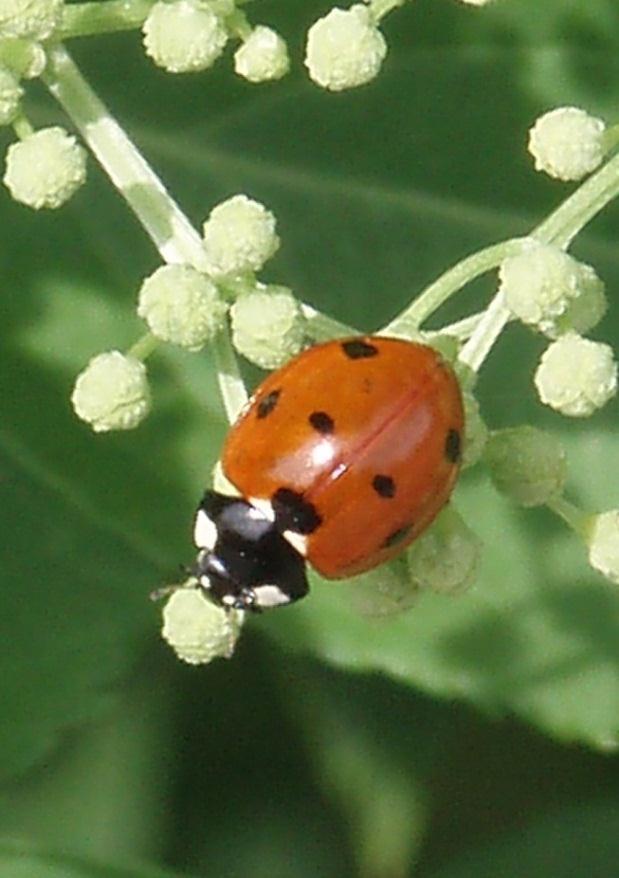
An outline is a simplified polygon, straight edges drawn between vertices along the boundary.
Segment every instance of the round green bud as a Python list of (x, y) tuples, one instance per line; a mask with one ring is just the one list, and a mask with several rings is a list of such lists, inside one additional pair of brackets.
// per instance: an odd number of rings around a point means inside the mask
[(420, 587), (412, 580), (405, 563), (401, 557), (388, 564), (384, 564), (380, 568), (349, 578), (337, 587), (344, 594), (345, 599), (360, 615), (369, 618), (380, 618), (393, 616), (409, 610), (417, 601)]
[(462, 459), (462, 467), (467, 468), (476, 464), (482, 456), (488, 437), (488, 429), (481, 415), (479, 404), (471, 392), (464, 392), (462, 396), (465, 417), (464, 418), (465, 428)]
[(309, 30), (307, 39), (305, 63), (311, 79), (320, 86), (332, 91), (338, 91), (362, 85), (374, 79), (380, 69), (387, 52), (387, 45), (367, 6), (357, 4), (346, 10), (335, 7), (324, 17), (316, 21)]
[(280, 242), (276, 232), (276, 223), (274, 215), (258, 202), (240, 193), (217, 205), (211, 212), (203, 227), (204, 244), (207, 260), (207, 269), (212, 276), (218, 278), (259, 270), (276, 252)]
[(485, 450), (485, 458), (495, 487), (517, 504), (526, 507), (543, 505), (562, 492), (567, 474), (567, 466), (565, 452), (559, 440), (549, 433), (529, 425), (493, 431), (489, 436)]
[(617, 388), (617, 367), (611, 347), (606, 344), (585, 339), (574, 333), (568, 333), (549, 345), (542, 356), (534, 377), (535, 386), (542, 402), (565, 415), (575, 417), (586, 417), (603, 406), (615, 395)]
[(38, 131), (21, 141), (11, 144), (7, 150), (5, 174), (3, 180), (14, 199), (36, 209), (47, 208), (55, 209), (63, 205), (86, 180), (86, 152), (77, 142), (75, 138), (59, 127), (49, 127)]
[(231, 307), (232, 340), (236, 350), (249, 360), (264, 369), (277, 369), (301, 351), (304, 345), (306, 324), (299, 304), (288, 288), (274, 285), (265, 286), (260, 284), (253, 293), (240, 297)]
[(46, 53), (42, 45), (27, 38), (12, 38), (4, 39), (0, 36), (2, 63), (8, 69), (19, 79), (31, 79), (39, 77), (45, 69), (47, 61)]
[(457, 594), (463, 592), (474, 583), (479, 565), (481, 554), (481, 542), (452, 506), (447, 506), (439, 515), (431, 527), (420, 536), (406, 553), (406, 559), (411, 576), (421, 589), (444, 594)]
[(175, 0), (175, 2), (157, 2), (152, 8), (143, 25), (143, 40), (146, 52), (158, 66), (172, 73), (198, 72), (209, 68), (221, 55), (228, 39), (228, 34), (221, 20), (208, 3), (197, 0)]
[(200, 350), (224, 326), (227, 307), (222, 300), (214, 283), (205, 275), (189, 265), (163, 265), (144, 281), (139, 294), (138, 315), (146, 321), (152, 333), (158, 338), (187, 348), (194, 351)]
[(9, 125), (18, 113), (20, 101), (23, 95), (23, 90), (19, 83), (18, 79), (9, 71), (4, 68), (0, 68), (0, 125)]
[(143, 363), (118, 351), (110, 351), (95, 356), (77, 378), (71, 398), (72, 405), (78, 417), (90, 424), (95, 432), (132, 429), (138, 426), (150, 411), (151, 401), (146, 369)]
[(571, 330), (581, 333), (589, 331), (599, 322), (606, 310), (606, 299), (603, 284), (592, 267), (578, 261), (557, 247), (546, 245), (535, 245), (529, 250), (503, 261), (499, 273), (501, 287), (507, 306), (517, 318), (553, 338)]
[(50, 36), (59, 23), (63, 8), (64, 0), (0, 0), (0, 37), (25, 37), (37, 40), (43, 40)]
[(251, 82), (256, 83), (280, 79), (288, 72), (290, 65), (286, 43), (274, 30), (265, 26), (256, 26), (234, 55), (234, 64), (235, 72)]
[(535, 161), (535, 168), (555, 178), (566, 181), (580, 180), (598, 167), (604, 159), (604, 140), (605, 126), (604, 122), (575, 107), (560, 107), (540, 116), (530, 130), (528, 148)]
[(615, 509), (592, 516), (588, 523), (587, 543), (589, 552), (589, 562), (593, 568), (601, 573), (612, 582), (619, 584), (619, 510)]
[(163, 610), (162, 636), (182, 661), (192, 665), (206, 664), (218, 657), (231, 658), (239, 636), (243, 618), (242, 612), (225, 610), (206, 599), (195, 585), (195, 580), (190, 579), (171, 594)]

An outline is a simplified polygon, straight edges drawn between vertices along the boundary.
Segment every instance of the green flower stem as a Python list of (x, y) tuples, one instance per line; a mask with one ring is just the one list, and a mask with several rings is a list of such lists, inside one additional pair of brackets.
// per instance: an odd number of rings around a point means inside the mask
[(518, 254), (527, 246), (528, 238), (518, 238), (509, 240), (488, 247), (463, 259), (426, 288), (409, 306), (381, 330), (382, 334), (416, 335), (420, 325), (455, 293), (475, 278), (498, 266), (508, 257)]
[(307, 335), (314, 341), (320, 342), (342, 337), (354, 335), (358, 335), (359, 331), (349, 326), (329, 317), (306, 304), (301, 304), (301, 309), (306, 321), (307, 331)]
[(600, 212), (609, 202), (619, 194), (619, 154), (608, 161), (605, 165), (586, 181), (545, 220), (532, 233), (532, 237), (541, 242), (555, 245), (566, 250), (573, 239), (596, 214)]
[(153, 351), (159, 346), (160, 342), (152, 333), (148, 332), (142, 336), (139, 340), (132, 345), (130, 349), (126, 352), (127, 356), (137, 359), (144, 362)]
[(431, 338), (448, 335), (463, 341), (468, 340), (483, 318), (485, 312), (479, 312), (451, 324), (447, 324), (439, 330), (435, 330), (424, 332), (424, 337)]
[[(619, 154), (611, 159), (581, 186), (532, 232), (529, 239), (515, 239), (491, 246), (463, 260), (444, 274), (422, 292), (413, 303), (384, 328), (381, 332), (414, 336), (422, 322), (457, 291), (480, 274), (499, 265), (504, 259), (521, 251), (531, 239), (566, 249), (579, 231), (619, 193)], [(510, 318), (501, 298), (497, 295), (462, 351), (459, 358), (477, 371)], [(619, 130), (610, 129), (614, 140), (619, 143)]]
[[(50, 91), (62, 105), (86, 141), (115, 186), (126, 201), (154, 243), (165, 262), (189, 264), (202, 271), (206, 271), (205, 256), (200, 237), (143, 157), (87, 83), (63, 46), (60, 44), (50, 48), (48, 66), (42, 78)], [(239, 409), (241, 400), (246, 398), (246, 393), (227, 334), (221, 332), (213, 344), (214, 354), (218, 363), (225, 363), (225, 368), (219, 376), (220, 388), (228, 417)]]
[(88, 2), (66, 5), (63, 9), (60, 26), (56, 34), (60, 40), (135, 29), (141, 27), (154, 4), (154, 0), (108, 0), (101, 2)]
[(211, 343), (210, 348), (213, 354), (218, 375), (218, 382), (227, 418), (230, 424), (235, 422), (248, 399), (248, 395), (244, 384), (240, 377), (237, 359), (230, 340), (230, 333), (226, 330), (218, 333)]
[(570, 502), (566, 500), (563, 496), (557, 496), (547, 501), (546, 506), (557, 515), (576, 533), (582, 538), (586, 539), (589, 524), (592, 518), (592, 516)]
[(19, 139), (22, 140), (33, 134), (35, 129), (25, 115), (22, 113), (15, 118), (12, 123), (13, 130)]
[(370, 0), (369, 4), (370, 10), (374, 19), (377, 23), (390, 12), (394, 9), (404, 4), (405, 0)]
[(495, 342), (512, 315), (505, 305), (503, 293), (499, 291), (489, 305), (478, 325), (460, 352), (458, 360), (475, 372), (479, 370)]
[(235, 11), (225, 19), (225, 24), (230, 33), (236, 36), (243, 41), (248, 39), (252, 32), (252, 27), (247, 18), (247, 17), (241, 10), (235, 9)]

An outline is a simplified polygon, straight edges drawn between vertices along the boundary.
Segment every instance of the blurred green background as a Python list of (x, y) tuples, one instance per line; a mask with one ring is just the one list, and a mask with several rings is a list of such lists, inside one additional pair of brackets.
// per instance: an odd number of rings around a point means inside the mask
[[(191, 355), (165, 348), (150, 360), (155, 412), (135, 433), (96, 437), (72, 415), (68, 399), (74, 377), (93, 353), (132, 344), (142, 330), (135, 312), (136, 289), (159, 257), (93, 161), (88, 186), (61, 212), (35, 214), (0, 193), (2, 300), (0, 362), (0, 567), (3, 579), (0, 624), (0, 874), (4, 878), (163, 878), (177, 875), (222, 878), (354, 878), (480, 878), (615, 878), (619, 853), (619, 594), (588, 569), (583, 548), (547, 513), (518, 511), (496, 495), (479, 467), (464, 475), (455, 502), (486, 546), (477, 586), (459, 599), (426, 595), (412, 612), (391, 621), (365, 621), (350, 607), (345, 586), (315, 582), (310, 600), (249, 623), (234, 660), (196, 669), (181, 665), (158, 636), (160, 608), (146, 600), (150, 589), (177, 577), (178, 564), (191, 560), (191, 518), (226, 427), (208, 353)], [(283, 245), (264, 278), (290, 285), (306, 301), (364, 330), (379, 327), (457, 258), (504, 237), (526, 233), (572, 190), (535, 173), (525, 150), (527, 128), (541, 111), (573, 103), (616, 122), (619, 103), (619, 11), (614, 0), (501, 0), (482, 10), (449, 0), (418, 0), (390, 16), (383, 27), (391, 49), (381, 75), (367, 88), (335, 95), (318, 90), (304, 75), (301, 59), (305, 31), (329, 6), (291, 0), (250, 4), (251, 20), (273, 25), (289, 40), (294, 74), (274, 86), (252, 87), (232, 75), (230, 53), (208, 74), (182, 77), (163, 74), (145, 58), (136, 33), (77, 41), (70, 47), (84, 72), (197, 225), (217, 201), (240, 190), (264, 202), (277, 214)], [(533, 422), (562, 436), (570, 456), (569, 496), (591, 509), (619, 506), (618, 402), (587, 422), (568, 422), (538, 405), (530, 378), (544, 341), (512, 327), (485, 365), (478, 391), (490, 426)], [(596, 336), (618, 346), (619, 213), (613, 204), (578, 239), (573, 250), (606, 280), (612, 305)], [(448, 321), (485, 304), (494, 287), (487, 278), (466, 291), (441, 316)], [(65, 123), (51, 99), (35, 84), (27, 108), (36, 124)]]

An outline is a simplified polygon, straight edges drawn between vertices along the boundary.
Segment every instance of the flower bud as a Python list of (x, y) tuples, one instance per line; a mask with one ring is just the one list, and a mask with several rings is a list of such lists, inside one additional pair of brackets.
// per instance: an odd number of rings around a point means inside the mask
[(151, 401), (146, 369), (143, 363), (118, 351), (110, 351), (95, 356), (77, 378), (71, 398), (72, 405), (78, 417), (90, 424), (95, 432), (131, 429), (135, 428), (149, 412)]
[(47, 208), (55, 209), (63, 205), (86, 180), (86, 151), (77, 143), (75, 138), (59, 127), (50, 127), (41, 130), (9, 146), (6, 158), (6, 171), (3, 179), (14, 199), (36, 209)]
[(138, 315), (146, 320), (151, 331), (156, 337), (195, 351), (201, 349), (224, 325), (227, 306), (222, 300), (214, 283), (205, 275), (190, 266), (173, 264), (161, 266), (143, 282), (139, 296)]
[(257, 285), (255, 292), (240, 297), (231, 307), (232, 339), (235, 348), (249, 360), (264, 369), (277, 369), (302, 350), (305, 338), (305, 321), (299, 304), (287, 287), (272, 285)]
[(2, 65), (11, 72), (19, 79), (31, 79), (39, 77), (45, 69), (47, 61), (46, 52), (41, 44), (27, 38), (3, 38), (0, 33), (0, 56)]
[(271, 258), (279, 247), (279, 239), (276, 233), (276, 223), (274, 215), (261, 204), (240, 193), (217, 205), (211, 212), (208, 219), (204, 224), (204, 245), (209, 273), (216, 278), (260, 270), (267, 260)]
[(504, 294), (507, 306), (518, 319), (537, 328), (552, 339), (570, 330), (582, 333), (589, 331), (599, 322), (606, 310), (606, 299), (603, 284), (592, 267), (576, 260), (557, 247), (546, 245), (535, 245), (529, 250), (505, 260), (500, 269), (501, 290)]
[(280, 79), (288, 72), (290, 66), (286, 42), (273, 30), (265, 26), (256, 26), (234, 55), (234, 62), (235, 72), (249, 81), (255, 83)]
[(475, 581), (481, 555), (481, 542), (452, 506), (447, 506), (439, 515), (430, 528), (415, 541), (406, 553), (407, 564), (411, 575), (420, 588), (443, 594), (458, 594), (470, 587)]
[(334, 92), (362, 85), (374, 79), (379, 71), (387, 51), (387, 45), (367, 6), (357, 4), (346, 10), (335, 7), (325, 16), (314, 23), (308, 33), (305, 62), (311, 79), (319, 85)]
[(36, 40), (42, 40), (48, 38), (59, 23), (64, 3), (63, 0), (0, 0), (0, 37), (24, 37)]
[(580, 180), (598, 167), (604, 159), (604, 140), (605, 126), (604, 122), (575, 107), (561, 107), (553, 110), (539, 117), (529, 132), (529, 141), (528, 148), (535, 160), (535, 168), (546, 173), (552, 177), (566, 181)]
[(221, 20), (208, 3), (197, 0), (175, 0), (175, 2), (157, 2), (151, 9), (143, 25), (144, 45), (147, 53), (157, 65), (172, 73), (198, 72), (209, 68), (220, 56), (227, 42), (228, 34)]
[(419, 594), (419, 586), (411, 577), (406, 565), (400, 557), (376, 569), (350, 578), (338, 587), (345, 595), (345, 600), (362, 616), (369, 618), (391, 617), (409, 610), (417, 601)]
[(575, 417), (586, 417), (605, 404), (615, 395), (617, 388), (617, 367), (611, 347), (606, 344), (585, 339), (574, 333), (568, 333), (549, 345), (542, 357), (535, 374), (534, 381), (541, 401), (565, 415)]
[(162, 636), (170, 645), (181, 660), (193, 665), (206, 664), (218, 657), (231, 658), (240, 633), (243, 617), (242, 611), (226, 610), (216, 605), (203, 596), (199, 588), (193, 586), (194, 580), (189, 580), (185, 585), (172, 592), (163, 610), (163, 621)]
[(494, 431), (490, 434), (485, 451), (485, 459), (489, 467), (491, 477), (497, 489), (519, 505), (529, 507), (543, 505), (562, 492), (567, 474), (567, 466), (565, 453), (561, 443), (551, 434), (532, 426), (525, 425)]

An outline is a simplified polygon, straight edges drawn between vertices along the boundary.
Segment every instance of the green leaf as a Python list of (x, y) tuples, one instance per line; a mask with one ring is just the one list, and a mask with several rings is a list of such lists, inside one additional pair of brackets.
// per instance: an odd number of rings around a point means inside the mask
[(284, 685), (284, 703), (295, 722), (318, 781), (327, 795), (345, 814), (359, 875), (368, 878), (383, 875), (408, 876), (425, 835), (430, 796), (427, 782), (437, 760), (455, 736), (455, 723), (448, 709), (424, 701), (405, 689), (377, 676), (350, 678), (344, 674), (337, 675), (306, 663), (303, 667), (303, 687), (297, 685), (298, 675), (279, 674), (277, 682)]
[[(133, 867), (116, 866), (105, 863), (92, 862), (78, 858), (37, 851), (23, 844), (0, 840), (0, 873), (11, 878), (174, 878), (175, 873), (152, 867), (137, 865)], [(184, 871), (185, 878), (191, 878)]]
[(504, 833), (488, 844), (466, 850), (458, 859), (435, 871), (423, 872), (424, 878), (476, 878), (481, 875), (499, 875), (503, 878), (547, 878), (554, 875), (563, 878), (581, 878), (585, 875), (595, 878), (603, 878), (615, 874), (619, 853), (619, 806), (616, 801), (599, 800), (563, 805), (543, 814), (532, 815), (525, 825)]

